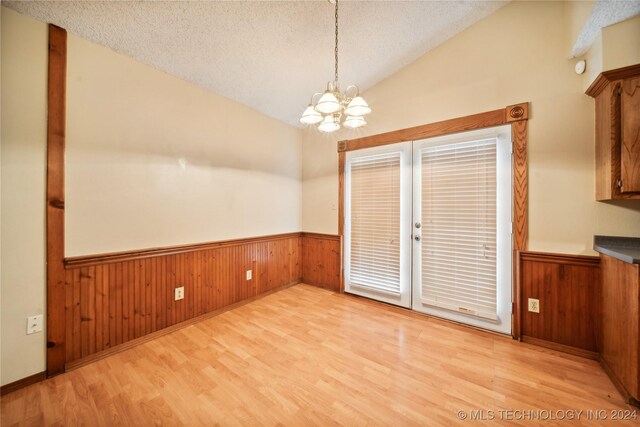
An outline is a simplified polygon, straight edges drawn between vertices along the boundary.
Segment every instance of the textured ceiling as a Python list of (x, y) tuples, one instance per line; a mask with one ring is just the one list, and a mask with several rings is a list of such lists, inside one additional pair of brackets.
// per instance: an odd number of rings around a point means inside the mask
[[(2, 1), (3, 5), (42, 21), (53, 23), (73, 33), (246, 105), (274, 118), (297, 126), (299, 117), (314, 92), (322, 91), (328, 80), (333, 80), (334, 9), (327, 1), (175, 1), (171, 2), (97, 1)], [(348, 1), (340, 2), (340, 80), (342, 87), (356, 83), (363, 90), (377, 83), (472, 24), (503, 6), (507, 1)]]
[(598, 0), (594, 6), (592, 13), (583, 28), (574, 44), (571, 54), (572, 57), (577, 57), (586, 53), (599, 35), (602, 28), (612, 25), (630, 18), (636, 15), (640, 14), (640, 0)]

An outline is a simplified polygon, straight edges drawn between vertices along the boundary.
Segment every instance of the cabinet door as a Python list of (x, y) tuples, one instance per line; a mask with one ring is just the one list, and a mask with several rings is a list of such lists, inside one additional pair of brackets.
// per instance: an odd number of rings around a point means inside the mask
[(622, 82), (620, 95), (621, 113), (621, 193), (640, 192), (640, 76), (635, 78), (627, 79)]

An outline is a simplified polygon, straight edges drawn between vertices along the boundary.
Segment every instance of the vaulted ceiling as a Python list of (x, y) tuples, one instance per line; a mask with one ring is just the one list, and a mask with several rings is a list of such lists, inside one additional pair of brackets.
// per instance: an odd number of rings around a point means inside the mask
[[(246, 105), (276, 119), (297, 126), (299, 116), (314, 92), (322, 91), (326, 82), (333, 79), (334, 26), (334, 6), (326, 1), (146, 1), (51, 1), (9, 2), (1, 4), (39, 20), (56, 24), (75, 34)], [(342, 86), (358, 84), (363, 91), (389, 76), (454, 35), (503, 6), (507, 1), (340, 1), (340, 79)]]

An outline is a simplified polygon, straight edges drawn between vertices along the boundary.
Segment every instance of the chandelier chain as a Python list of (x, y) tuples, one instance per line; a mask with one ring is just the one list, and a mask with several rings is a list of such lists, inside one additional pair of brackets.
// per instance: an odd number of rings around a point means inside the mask
[(335, 81), (337, 85), (338, 79), (338, 1), (340, 0), (335, 0)]

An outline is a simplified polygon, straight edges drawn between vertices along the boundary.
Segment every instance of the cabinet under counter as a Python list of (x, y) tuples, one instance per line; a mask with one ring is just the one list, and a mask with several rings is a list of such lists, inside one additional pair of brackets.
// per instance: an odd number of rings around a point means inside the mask
[(602, 282), (601, 305), (600, 361), (604, 369), (629, 403), (639, 406), (640, 402), (640, 238), (622, 238), (595, 236), (594, 249), (600, 253)]

